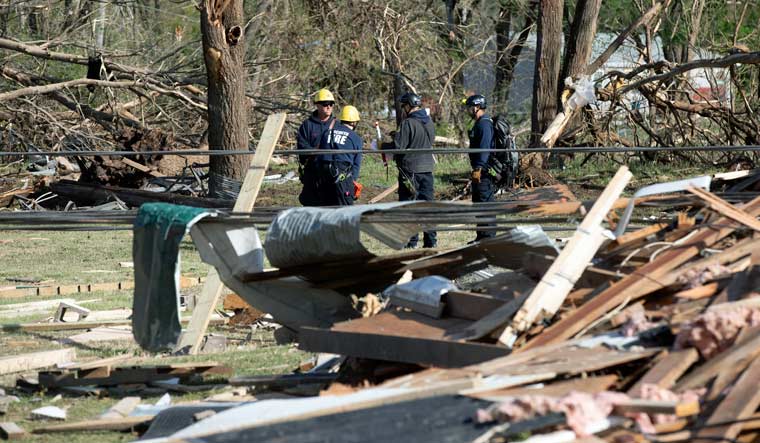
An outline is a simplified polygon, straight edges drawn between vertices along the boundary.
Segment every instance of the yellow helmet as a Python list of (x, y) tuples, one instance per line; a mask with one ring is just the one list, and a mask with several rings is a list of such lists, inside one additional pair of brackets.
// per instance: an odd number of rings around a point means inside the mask
[(341, 109), (339, 120), (343, 121), (352, 122), (356, 122), (360, 121), (359, 111), (353, 106), (347, 105)]
[(321, 89), (315, 94), (314, 99), (315, 104), (316, 103), (321, 102), (335, 102), (335, 100), (332, 93), (327, 89)]

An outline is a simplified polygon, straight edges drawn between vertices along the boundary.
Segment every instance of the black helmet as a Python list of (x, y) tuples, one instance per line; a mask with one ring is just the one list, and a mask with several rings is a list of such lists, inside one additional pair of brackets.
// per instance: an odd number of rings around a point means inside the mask
[(465, 102), (465, 105), (469, 107), (470, 106), (477, 106), (482, 109), (486, 109), (487, 107), (487, 102), (485, 97), (481, 95), (476, 94), (468, 97)]
[(420, 107), (422, 103), (421, 96), (409, 92), (404, 94), (398, 99), (401, 104), (407, 104), (413, 107)]

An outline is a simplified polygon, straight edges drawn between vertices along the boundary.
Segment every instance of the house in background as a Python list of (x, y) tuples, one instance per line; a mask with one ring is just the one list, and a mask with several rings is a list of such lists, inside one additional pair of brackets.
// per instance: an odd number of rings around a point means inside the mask
[[(494, 113), (508, 112), (514, 122), (530, 118), (535, 60), (536, 34), (531, 32), (515, 67), (515, 74), (510, 88), (508, 102), (505, 109), (504, 103), (493, 103)], [(731, 101), (730, 76), (729, 70), (725, 68), (704, 68), (689, 71), (687, 75), (691, 88), (689, 99), (694, 102), (705, 102), (718, 103), (723, 106), (728, 106)], [(495, 78), (495, 43), (491, 42), (490, 50), (483, 56), (466, 66), (463, 73), (465, 89), (485, 95), (490, 99), (494, 96)], [(626, 41), (592, 77), (597, 80), (611, 71), (627, 72), (645, 63), (642, 55), (634, 45)], [(609, 33), (598, 33), (593, 45), (591, 60), (596, 59), (618, 35)], [(624, 102), (633, 109), (638, 109), (643, 113), (647, 113), (649, 105), (647, 100), (637, 92), (633, 91), (626, 95)], [(664, 60), (661, 40), (657, 37), (652, 43), (652, 62)], [(716, 58), (717, 55), (704, 50), (697, 50), (698, 58)], [(600, 103), (596, 106), (602, 112), (610, 103)]]

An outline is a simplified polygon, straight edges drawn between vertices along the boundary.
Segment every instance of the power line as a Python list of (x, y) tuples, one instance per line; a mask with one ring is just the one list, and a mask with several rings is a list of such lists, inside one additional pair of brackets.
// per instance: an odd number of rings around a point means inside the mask
[[(513, 149), (519, 153), (636, 153), (659, 152), (760, 152), (760, 145), (749, 145), (745, 146), (702, 146), (674, 147), (572, 147), (550, 148), (525, 148)], [(146, 155), (207, 155), (211, 156), (228, 155), (252, 155), (256, 152), (252, 150), (208, 150), (192, 149), (190, 150), (158, 151), (44, 151), (25, 152), (0, 151), (0, 157), (45, 155), (52, 156), (123, 156)], [(272, 154), (284, 156), (301, 155), (307, 156), (331, 154), (355, 154), (360, 152), (364, 154), (411, 154), (420, 153), (443, 154), (463, 154), (493, 152), (497, 152), (501, 150), (490, 149), (440, 148), (438, 149), (399, 149), (354, 151), (325, 149), (295, 150), (296, 149), (276, 150)]]

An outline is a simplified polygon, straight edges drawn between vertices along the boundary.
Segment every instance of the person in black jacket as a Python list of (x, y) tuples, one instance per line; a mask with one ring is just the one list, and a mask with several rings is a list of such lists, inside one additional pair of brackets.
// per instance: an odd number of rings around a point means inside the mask
[[(399, 201), (410, 201), (415, 200), (434, 201), (434, 161), (432, 153), (411, 153), (409, 154), (394, 154), (394, 160), (398, 168), (399, 196)], [(393, 144), (385, 147), (396, 149), (432, 149), (433, 142), (435, 137), (435, 127), (427, 112), (421, 108), (421, 97), (412, 93), (406, 93), (399, 99), (404, 117), (398, 130), (395, 134)], [(425, 231), (423, 237), (423, 248), (434, 248), (437, 244), (437, 235), (435, 231)], [(416, 234), (409, 239), (406, 248), (416, 248), (420, 236)]]
[[(326, 89), (320, 89), (314, 97), (316, 109), (307, 120), (302, 123), (297, 133), (297, 150), (309, 150), (318, 149), (323, 136), (330, 126), (335, 124), (335, 118), (331, 115), (334, 109), (335, 101), (332, 93)], [(299, 157), (299, 173), (303, 188), (299, 198), (300, 203), (305, 206), (320, 206), (320, 201), (317, 188), (318, 180), (318, 173), (313, 156), (303, 155)]]
[[(469, 133), (470, 149), (492, 149), (494, 132), (492, 119), (486, 114), (487, 103), (485, 97), (481, 95), (471, 95), (465, 102), (468, 114), (473, 118), (474, 124)], [(494, 194), (493, 177), (488, 173), (489, 152), (478, 152), (468, 154), (472, 170), (471, 177), (472, 199), (473, 203), (494, 201)], [(494, 231), (485, 231), (479, 230), (476, 235), (475, 242), (495, 236)], [(490, 227), (494, 224), (478, 224), (478, 227)]]

